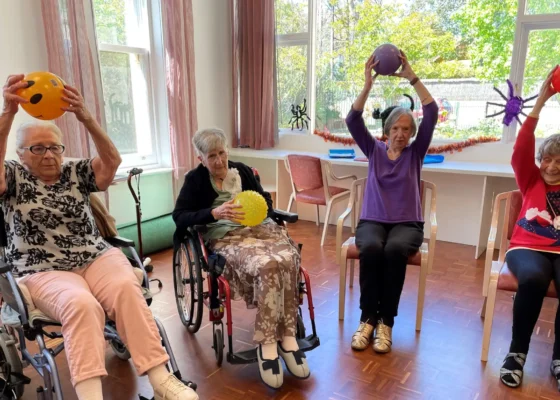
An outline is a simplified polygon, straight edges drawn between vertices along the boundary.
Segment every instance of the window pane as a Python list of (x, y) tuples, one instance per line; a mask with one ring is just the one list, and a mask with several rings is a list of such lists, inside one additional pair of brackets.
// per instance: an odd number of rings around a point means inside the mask
[(119, 45), (124, 45), (140, 47), (148, 47), (149, 41), (149, 32), (147, 20), (147, 11), (146, 0), (93, 0), (93, 4), (97, 37), (99, 43)]
[[(559, 59), (556, 53), (550, 49), (560, 49), (560, 30), (540, 30), (530, 32), (529, 36), (523, 86), (523, 98), (531, 97), (538, 94), (541, 86), (544, 80), (552, 68), (557, 65)], [(560, 127), (558, 123), (558, 117), (560, 114), (560, 96), (553, 96), (546, 104), (541, 112), (537, 129), (535, 133), (537, 137), (546, 137), (552, 134), (560, 133)], [(527, 103), (529, 105), (534, 105), (534, 100)], [(531, 108), (526, 108), (526, 114), (530, 112)]]
[(556, 0), (527, 0), (526, 10), (526, 14), (541, 14), (560, 13), (560, 1)]
[(302, 33), (308, 31), (308, 0), (275, 0), (275, 7), (276, 29), (276, 34), (281, 35), (281, 34)]
[[(412, 66), (439, 104), (439, 119), (435, 138), (457, 140), (484, 135), (501, 136), (503, 130), (500, 118), (486, 119), (486, 101), (502, 99), (493, 90), (494, 84), (503, 88), (509, 75), (514, 37), (517, 0), (488, 1), (484, 0), (401, 0), (397, 2), (371, 2), (318, 0), (316, 83), (317, 90), (316, 125), (319, 129), (326, 128), (335, 133), (347, 134), (344, 118), (363, 86), (365, 62), (377, 46), (384, 43), (393, 43), (406, 53)], [(420, 102), (408, 82), (393, 77), (379, 77), (367, 103), (364, 116), (369, 129), (380, 135), (381, 123), (371, 117), (374, 109), (397, 105), (409, 106), (410, 102), (402, 94), (410, 94), (415, 100), (415, 117), (422, 119)]]
[(152, 143), (147, 96), (147, 88), (139, 62), (136, 56), (123, 53), (108, 52), (102, 51), (100, 55), (101, 72), (108, 133), (121, 154), (138, 153), (142, 155), (152, 154)]
[[(300, 106), (300, 111), (305, 111), (303, 103), (307, 96), (307, 46), (302, 46), (292, 46), (278, 47), (277, 52), (277, 77), (278, 111), (278, 125), (281, 130), (287, 129), (292, 127), (292, 120), (297, 122), (294, 126), (294, 130), (298, 129), (297, 124), (302, 128), (302, 121), (309, 121), (302, 113), (297, 111), (297, 106)], [(296, 116), (302, 117), (296, 120)]]

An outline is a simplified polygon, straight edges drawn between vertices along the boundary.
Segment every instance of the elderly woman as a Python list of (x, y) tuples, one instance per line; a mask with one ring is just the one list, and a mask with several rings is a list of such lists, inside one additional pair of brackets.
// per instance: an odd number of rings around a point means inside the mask
[(90, 193), (108, 189), (121, 161), (119, 153), (107, 135), (85, 107), (83, 98), (75, 88), (65, 85), (64, 99), (70, 106), (64, 110), (73, 113), (89, 132), (99, 155), (91, 159), (63, 163), (64, 146), (61, 131), (52, 123), (32, 123), (24, 125), (17, 131), (16, 142), (19, 161), (5, 161), (8, 136), (19, 104), (27, 101), (16, 94), (17, 90), (28, 86), (21, 75), (8, 76), (3, 92), (4, 101), (0, 123), (0, 198), (7, 228), (7, 259), (13, 266), (14, 276), (22, 277), (36, 306), (50, 317), (61, 322), (71, 379), (79, 399), (96, 400), (103, 399), (101, 377), (106, 375), (104, 354), (106, 345), (104, 337), (105, 313), (116, 322), (117, 331), (130, 352), (139, 375), (147, 373), (155, 393), (155, 399), (177, 400), (198, 399), (196, 394), (166, 370), (168, 355), (162, 346), (159, 332), (130, 265), (123, 253), (103, 240), (96, 226), (90, 205)]
[(177, 226), (176, 237), (182, 237), (188, 227), (196, 225), (208, 225), (209, 229), (204, 237), (210, 249), (226, 258), (224, 274), (231, 286), (234, 298), (243, 298), (248, 307), (258, 306), (255, 324), (254, 340), (258, 345), (258, 357), (260, 374), (265, 384), (273, 388), (279, 388), (283, 382), (283, 373), (278, 356), (283, 358), (289, 372), (302, 380), (310, 376), (308, 364), (303, 353), (299, 348), (295, 338), (297, 317), (300, 256), (299, 249), (288, 236), (286, 231), (269, 218), (256, 227), (245, 227), (239, 224), (244, 215), (239, 206), (233, 204), (233, 199), (237, 193), (247, 190), (257, 191), (267, 200), (269, 217), (273, 210), (270, 194), (263, 191), (251, 168), (241, 163), (229, 161), (225, 135), (221, 129), (202, 129), (193, 136), (193, 144), (201, 164), (187, 174), (172, 216)]
[[(507, 265), (518, 280), (518, 290), (514, 300), (512, 338), (509, 351), (505, 358), (500, 374), (501, 381), (507, 386), (517, 387), (522, 383), (523, 372), (532, 333), (539, 316), (543, 301), (552, 280), (560, 295), (560, 241), (558, 240), (560, 231), (560, 134), (550, 136), (540, 146), (537, 155), (539, 166), (535, 165), (535, 131), (540, 113), (546, 102), (555, 92), (551, 85), (552, 75), (556, 68), (548, 76), (542, 86), (534, 107), (522, 126), (513, 149), (512, 163), (517, 183), (523, 197), (522, 205), (517, 224), (514, 228), (506, 258)], [(557, 312), (555, 323), (556, 336), (550, 369), (560, 386), (560, 316)]]
[(416, 124), (410, 110), (395, 106), (382, 123), (384, 136), (388, 139), (387, 143), (375, 139), (367, 130), (362, 115), (365, 104), (377, 75), (372, 76), (372, 70), (378, 64), (373, 55), (367, 60), (365, 67), (365, 84), (361, 93), (353, 104), (346, 120), (350, 133), (369, 161), (369, 167), (361, 218), (356, 231), (356, 242), (360, 256), (360, 299), (361, 317), (359, 326), (352, 338), (351, 347), (356, 350), (367, 349), (375, 329), (373, 348), (378, 353), (390, 352), (392, 344), (392, 330), (404, 282), (408, 257), (419, 249), (423, 240), (423, 220), (420, 195), (420, 174), (424, 158), (432, 138), (438, 115), (438, 107), (428, 91), (413, 71), (405, 55), (401, 51), (402, 69), (393, 75), (408, 80), (415, 90), (422, 103), (424, 118), (418, 130), (418, 137), (410, 144), (410, 140), (416, 135)]

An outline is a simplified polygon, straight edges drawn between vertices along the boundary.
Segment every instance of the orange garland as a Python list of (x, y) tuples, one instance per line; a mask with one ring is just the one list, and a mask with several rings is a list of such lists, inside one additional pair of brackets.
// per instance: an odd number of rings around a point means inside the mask
[[(488, 136), (478, 136), (480, 137), (471, 138), (463, 141), (437, 146), (430, 146), (428, 150), (428, 154), (435, 154), (460, 152), (465, 148), (473, 146), (480, 143), (496, 142), (500, 140), (499, 138)], [(355, 145), (356, 143), (352, 137), (343, 137), (332, 134), (327, 130), (321, 131), (315, 129), (314, 134), (322, 138), (326, 142), (332, 142), (348, 146)], [(386, 142), (386, 136), (376, 138), (379, 140)]]

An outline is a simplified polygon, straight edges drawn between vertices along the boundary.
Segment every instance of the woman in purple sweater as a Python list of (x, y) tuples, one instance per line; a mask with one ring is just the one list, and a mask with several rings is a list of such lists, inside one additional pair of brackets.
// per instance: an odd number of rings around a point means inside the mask
[(383, 133), (388, 139), (388, 143), (376, 140), (367, 130), (362, 115), (365, 104), (377, 75), (372, 75), (373, 68), (377, 63), (372, 55), (365, 64), (365, 82), (363, 90), (353, 104), (346, 120), (350, 133), (370, 162), (361, 218), (356, 231), (356, 242), (360, 255), (360, 295), (361, 321), (358, 329), (352, 338), (352, 349), (363, 350), (367, 348), (375, 330), (373, 349), (379, 353), (391, 352), (392, 340), (392, 330), (404, 282), (408, 257), (418, 250), (423, 240), (423, 220), (420, 195), (420, 174), (424, 158), (431, 142), (438, 115), (438, 106), (426, 88), (413, 71), (405, 55), (401, 51), (402, 69), (393, 75), (407, 79), (414, 88), (422, 104), (424, 118), (420, 125), (416, 139), (410, 144), (410, 139), (416, 136), (417, 128), (411, 110), (396, 106), (382, 122)]

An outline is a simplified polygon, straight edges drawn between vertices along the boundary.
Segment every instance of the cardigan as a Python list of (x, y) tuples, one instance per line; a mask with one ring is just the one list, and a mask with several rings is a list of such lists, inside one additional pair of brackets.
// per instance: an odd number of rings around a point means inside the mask
[[(200, 163), (199, 166), (187, 173), (172, 215), (176, 225), (175, 240), (182, 240), (188, 228), (197, 225), (205, 225), (217, 221), (211, 213), (214, 200), (219, 196), (212, 186), (208, 169)], [(242, 191), (251, 190), (256, 191), (264, 197), (268, 206), (268, 218), (273, 215), (272, 199), (269, 193), (264, 191), (258, 179), (251, 168), (243, 163), (238, 162), (228, 161), (228, 168), (235, 168), (240, 172)]]

